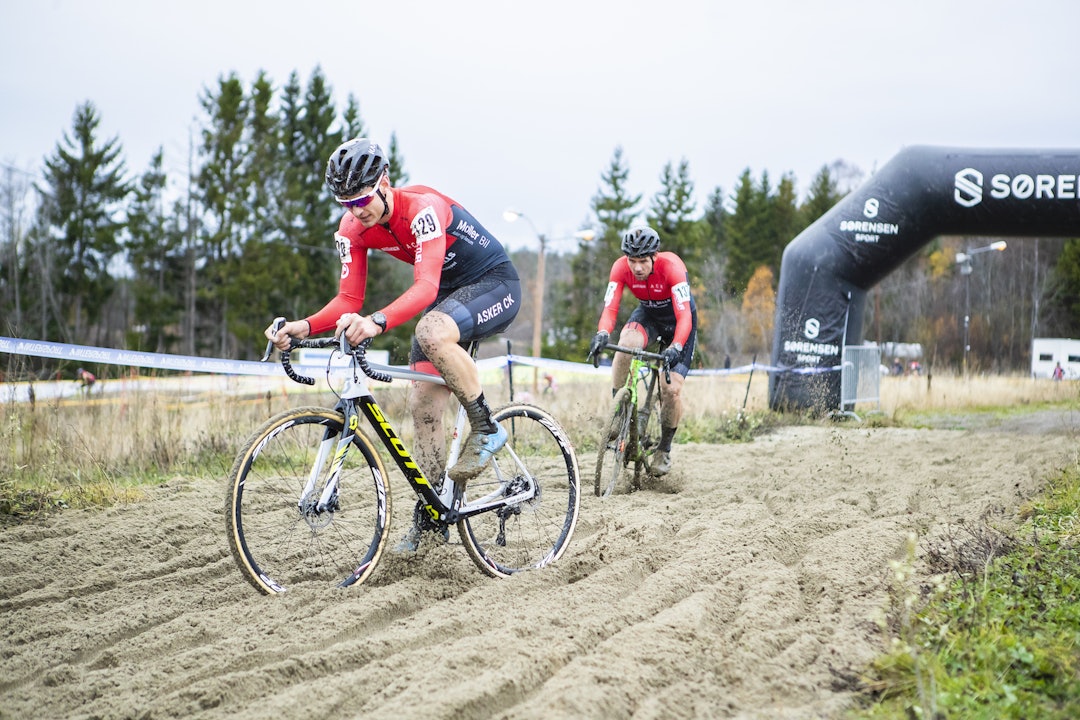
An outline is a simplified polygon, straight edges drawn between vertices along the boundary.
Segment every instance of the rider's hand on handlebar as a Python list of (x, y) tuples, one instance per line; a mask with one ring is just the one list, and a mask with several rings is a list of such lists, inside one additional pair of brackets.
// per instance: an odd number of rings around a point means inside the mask
[(306, 320), (286, 322), (278, 328), (275, 327), (276, 321), (269, 326), (264, 332), (265, 337), (278, 349), (282, 351), (290, 351), (292, 338), (303, 339), (307, 337), (310, 333), (310, 326)]
[(672, 368), (677, 364), (682, 354), (683, 348), (678, 343), (674, 343), (663, 350), (661, 354), (663, 357), (664, 366), (667, 368)]
[(357, 313), (346, 313), (340, 316), (333, 336), (340, 338), (343, 333), (350, 346), (355, 347), (368, 338), (372, 338), (381, 333), (382, 328), (368, 316), (362, 316)]
[(592, 341), (589, 348), (587, 359), (593, 363), (594, 367), (599, 367), (600, 358), (600, 354), (607, 344), (609, 339), (609, 332), (601, 330), (597, 332)]

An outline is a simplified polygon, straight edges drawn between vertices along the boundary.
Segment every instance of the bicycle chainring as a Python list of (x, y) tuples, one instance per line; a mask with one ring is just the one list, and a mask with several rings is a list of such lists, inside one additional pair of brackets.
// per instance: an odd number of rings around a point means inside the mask
[(436, 521), (431, 518), (429, 514), (424, 511), (424, 504), (422, 500), (418, 500), (414, 506), (413, 519), (414, 524), (422, 530), (434, 532), (445, 536), (447, 534), (448, 526), (445, 522)]

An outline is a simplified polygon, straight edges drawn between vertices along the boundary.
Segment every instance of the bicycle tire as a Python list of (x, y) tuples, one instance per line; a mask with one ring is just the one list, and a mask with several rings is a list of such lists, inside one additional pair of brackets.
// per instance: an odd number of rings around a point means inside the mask
[(541, 408), (526, 403), (512, 403), (496, 410), (492, 417), (509, 431), (507, 444), (486, 464), (482, 474), (467, 483), (462, 502), (467, 505), (469, 497), (478, 498), (499, 491), (505, 496), (513, 495), (535, 484), (535, 494), (528, 500), (471, 516), (457, 523), (458, 533), (470, 557), (485, 574), (494, 577), (506, 577), (525, 570), (542, 568), (559, 559), (566, 549), (576, 526), (580, 503), (580, 485), (578, 464), (575, 451), (569, 437), (553, 416)]
[[(227, 527), (230, 550), (242, 574), (255, 588), (266, 594), (278, 594), (293, 586), (310, 583), (346, 587), (364, 582), (374, 569), (388, 539), (391, 499), (385, 480), (387, 474), (373, 443), (362, 433), (357, 433), (341, 470), (334, 510), (317, 512), (313, 509), (303, 512), (298, 502), (323, 438), (329, 434), (335, 444), (345, 423), (342, 413), (327, 408), (303, 407), (282, 412), (265, 422), (250, 436), (230, 471), (226, 503)], [(333, 452), (331, 447), (330, 458), (325, 461), (312, 496), (317, 498), (328, 478)]]
[(632, 441), (633, 414), (629, 401), (629, 394), (627, 388), (621, 388), (616, 395), (614, 401), (615, 409), (600, 439), (600, 445), (594, 475), (594, 495), (606, 497), (613, 492), (622, 473), (627, 464), (626, 455)]
[(647, 474), (651, 474), (648, 464), (648, 460), (659, 444), (661, 431), (660, 413), (661, 407), (658, 372), (654, 369), (646, 393), (645, 400), (638, 412), (636, 425), (637, 433), (637, 456), (635, 460), (633, 483), (635, 489), (641, 489), (643, 482), (643, 471)]

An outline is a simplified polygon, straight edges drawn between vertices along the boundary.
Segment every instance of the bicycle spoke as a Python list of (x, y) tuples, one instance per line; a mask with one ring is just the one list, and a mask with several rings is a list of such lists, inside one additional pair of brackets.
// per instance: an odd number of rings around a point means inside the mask
[(379, 459), (364, 437), (358, 434), (340, 470), (335, 496), (324, 510), (315, 508), (329, 478), (330, 462), (313, 479), (312, 468), (317, 466), (320, 445), (327, 426), (340, 431), (342, 419), (340, 413), (320, 408), (302, 408), (277, 415), (255, 433), (234, 464), (227, 500), (230, 545), (237, 563), (250, 582), (263, 592), (278, 593), (296, 584), (310, 582), (344, 586), (365, 580), (383, 548), (389, 515), (389, 496), (383, 483), (385, 475)]

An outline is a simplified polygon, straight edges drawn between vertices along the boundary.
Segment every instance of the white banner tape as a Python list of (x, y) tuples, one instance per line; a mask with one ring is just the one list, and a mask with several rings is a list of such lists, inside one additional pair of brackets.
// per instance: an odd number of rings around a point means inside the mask
[[(43, 341), (0, 337), (0, 353), (45, 357), (83, 363), (94, 363), (202, 373), (273, 376), (285, 375), (281, 365), (277, 363), (210, 358), (113, 349)], [(482, 370), (516, 365), (543, 368), (566, 372), (594, 374), (609, 374), (610, 366), (593, 367), (590, 363), (583, 363), (510, 354), (477, 360), (477, 364)], [(755, 363), (728, 369), (692, 369), (689, 374), (714, 376), (746, 374), (754, 371), (765, 372), (791, 372), (801, 374), (815, 374), (838, 371), (840, 366), (825, 368), (782, 368)], [(325, 365), (307, 365), (298, 363), (293, 366), (304, 374), (327, 371)], [(389, 366), (396, 369), (403, 366)]]

